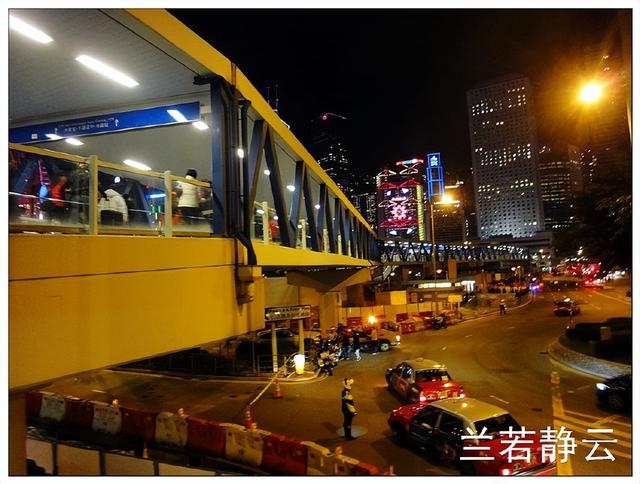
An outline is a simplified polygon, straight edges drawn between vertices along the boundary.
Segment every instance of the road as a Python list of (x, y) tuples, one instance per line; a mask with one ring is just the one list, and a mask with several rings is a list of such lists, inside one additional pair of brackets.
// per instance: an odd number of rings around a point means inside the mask
[[(522, 308), (510, 310), (506, 316), (491, 316), (462, 323), (444, 330), (421, 332), (403, 336), (402, 344), (388, 352), (375, 355), (363, 355), (361, 362), (349, 361), (340, 363), (333, 376), (310, 382), (281, 384), (285, 398), (273, 400), (271, 389), (254, 405), (253, 417), (260, 428), (305, 440), (311, 440), (333, 449), (342, 445), (345, 454), (373, 464), (385, 471), (392, 464), (397, 475), (443, 475), (458, 474), (455, 469), (443, 466), (434, 459), (398, 445), (386, 423), (388, 413), (402, 402), (386, 388), (385, 370), (404, 360), (421, 356), (446, 364), (452, 377), (464, 385), (467, 395), (505, 408), (527, 429), (535, 430), (564, 427), (572, 431), (578, 446), (574, 456), (559, 466), (559, 474), (576, 475), (631, 475), (631, 416), (613, 414), (597, 406), (593, 386), (599, 379), (575, 371), (550, 359), (546, 353), (547, 348), (563, 331), (568, 319), (554, 316), (551, 311), (553, 299), (569, 296), (581, 302), (582, 314), (575, 320), (596, 321), (617, 316), (629, 316), (631, 311), (630, 299), (611, 291), (583, 290), (544, 293)], [(189, 414), (216, 420), (242, 423), (244, 407), (264, 385), (259, 382), (184, 379), (161, 376), (103, 370), (57, 381), (45, 390), (103, 401), (118, 398), (122, 406), (174, 411), (181, 407)], [(338, 435), (341, 424), (340, 401), (341, 381), (346, 375), (355, 379), (353, 391), (358, 413), (354, 421), (355, 441), (346, 441)], [(611, 451), (616, 460), (585, 460), (594, 445), (581, 440), (617, 439), (616, 443), (601, 444), (593, 456), (606, 456), (603, 446)], [(588, 428), (613, 429), (614, 434), (587, 434)], [(551, 374), (556, 371), (561, 381), (555, 386), (551, 382)]]

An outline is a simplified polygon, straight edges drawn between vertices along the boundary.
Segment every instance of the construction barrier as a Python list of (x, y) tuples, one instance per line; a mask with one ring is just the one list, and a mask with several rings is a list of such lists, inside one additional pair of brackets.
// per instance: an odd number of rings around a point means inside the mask
[(93, 405), (89, 401), (73, 397), (65, 397), (65, 415), (64, 420), (66, 424), (81, 428), (92, 428), (93, 422)]
[(94, 415), (93, 415), (92, 429), (95, 431), (115, 435), (119, 433), (122, 427), (122, 422), (120, 408), (106, 403), (96, 401), (92, 401)]
[(169, 412), (160, 412), (156, 418), (155, 441), (160, 444), (165, 444), (180, 447), (186, 446), (188, 434), (186, 418), (182, 416)]
[(281, 435), (271, 433), (264, 437), (263, 446), (262, 468), (267, 471), (282, 475), (305, 475), (307, 462), (307, 449), (299, 440), (290, 439)]
[(303, 441), (302, 443), (306, 449), (307, 456), (306, 475), (325, 476), (334, 474), (335, 454), (331, 453), (329, 449), (313, 442)]
[(201, 469), (192, 467), (188, 467), (172, 465), (163, 463), (158, 463), (158, 475), (161, 476), (214, 476), (219, 475), (214, 471)]
[(199, 451), (216, 457), (225, 455), (225, 430), (218, 422), (210, 421), (203, 419), (190, 416), (186, 418), (187, 422), (187, 448)]
[(25, 400), (26, 400), (25, 404), (26, 408), (25, 407), (27, 417), (39, 417), (41, 409), (42, 401), (42, 394), (38, 391), (30, 391), (26, 393)]
[(349, 475), (353, 475), (353, 471), (359, 463), (359, 460), (339, 454), (335, 456), (334, 475), (338, 475), (342, 476)]
[(137, 439), (143, 442), (151, 442), (155, 437), (155, 430), (157, 413), (147, 411), (125, 408), (121, 408), (121, 418), (122, 420), (121, 435)]
[(44, 469), (45, 473), (52, 476), (54, 472), (54, 462), (53, 445), (52, 443), (29, 438), (26, 438), (26, 458), (34, 461), (36, 465)]
[(152, 460), (142, 459), (126, 455), (108, 453), (104, 453), (104, 475), (111, 476), (151, 476), (155, 475), (154, 463)]
[(225, 430), (225, 456), (227, 459), (247, 464), (256, 467), (260, 467), (262, 463), (263, 451), (263, 438), (270, 433), (262, 430), (249, 430), (237, 424), (224, 423), (220, 425)]
[(100, 457), (100, 453), (98, 450), (86, 449), (59, 444), (56, 446), (57, 454), (56, 452), (57, 475), (61, 475), (70, 476), (74, 475), (81, 476), (101, 476)]
[(359, 462), (358, 464), (351, 468), (351, 472), (350, 475), (357, 476), (370, 476), (379, 475), (379, 471), (377, 467), (367, 463)]
[(42, 402), (40, 410), (40, 418), (48, 418), (60, 422), (64, 419), (65, 411), (65, 401), (63, 397), (49, 392), (42, 392)]

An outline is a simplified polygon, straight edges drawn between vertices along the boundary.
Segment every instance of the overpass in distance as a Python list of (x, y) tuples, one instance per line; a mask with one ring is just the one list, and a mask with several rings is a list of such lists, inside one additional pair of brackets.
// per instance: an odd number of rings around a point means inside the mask
[[(9, 156), (9, 378), (11, 435), (15, 442), (24, 439), (24, 390), (64, 376), (186, 349), (264, 327), (264, 307), (284, 299), (282, 292), (297, 291), (297, 303), (317, 306), (323, 328), (338, 322), (342, 287), (372, 280), (370, 268), (412, 257), (431, 259), (431, 246), (378, 241), (371, 227), (272, 109), (238, 67), (166, 11), (153, 9), (105, 10), (11, 10), (11, 14), (47, 32), (53, 40), (43, 46), (12, 32), (9, 53), (10, 133)], [(110, 187), (129, 197), (129, 223), (115, 226), (103, 217), (98, 194)], [(135, 80), (136, 86), (124, 87), (79, 64), (81, 56), (91, 56), (109, 63)], [(483, 259), (483, 254), (518, 259), (527, 255), (503, 249), (452, 249), (442, 246), (438, 253), (440, 263), (456, 257)], [(72, 190), (65, 212), (54, 217), (52, 189), (66, 175)], [(199, 215), (178, 217), (179, 195), (186, 187), (199, 195)], [(288, 288), (271, 288), (267, 274), (287, 269)], [(183, 177), (188, 167), (198, 169), (198, 180)], [(148, 167), (124, 165), (122, 160), (134, 160)]]

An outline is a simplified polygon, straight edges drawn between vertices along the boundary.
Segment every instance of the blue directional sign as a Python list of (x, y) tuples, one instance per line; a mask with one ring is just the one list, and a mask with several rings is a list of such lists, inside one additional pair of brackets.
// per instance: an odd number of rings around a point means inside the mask
[(200, 102), (195, 102), (167, 105), (143, 109), (65, 120), (49, 123), (12, 128), (8, 131), (10, 142), (24, 144), (52, 140), (47, 135), (54, 135), (54, 137), (75, 137), (87, 135), (121, 131), (162, 125), (175, 124), (179, 122), (167, 111), (172, 110), (178, 111), (189, 122), (200, 120)]

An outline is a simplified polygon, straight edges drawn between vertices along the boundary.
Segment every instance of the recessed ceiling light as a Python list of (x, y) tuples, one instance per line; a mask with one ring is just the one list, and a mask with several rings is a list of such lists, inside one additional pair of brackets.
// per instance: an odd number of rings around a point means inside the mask
[(185, 117), (180, 111), (174, 109), (170, 109), (166, 111), (178, 122), (186, 122), (188, 121)]
[(319, 209), (318, 210), (322, 207), (318, 204), (316, 204), (315, 207), (315, 209)]
[(124, 160), (123, 163), (127, 165), (144, 171), (148, 171), (152, 169), (148, 166), (140, 162), (134, 160), (128, 159)]
[(62, 137), (56, 134), (45, 134), (45, 136), (51, 140), (57, 140), (62, 139)]
[(244, 158), (245, 153), (242, 147), (237, 149), (237, 154), (240, 159)]
[(138, 82), (128, 76), (108, 65), (92, 57), (85, 55), (76, 56), (76, 60), (89, 68), (114, 81), (127, 87), (134, 87), (140, 84)]
[(291, 185), (287, 185), (286, 187), (290, 192), (294, 192), (295, 190), (295, 186)]
[(208, 129), (208, 125), (205, 122), (201, 121), (196, 121), (192, 123), (193, 126), (200, 130), (204, 130)]
[(270, 170), (266, 169), (263, 171), (264, 175), (269, 176), (270, 174)]
[(75, 146), (79, 146), (84, 144), (83, 142), (77, 139), (73, 138), (66, 138), (65, 141), (70, 144)]
[(10, 14), (10, 29), (11, 29), (24, 35), (35, 41), (45, 44), (52, 42), (53, 40), (50, 36), (38, 29), (30, 25), (18, 18)]

